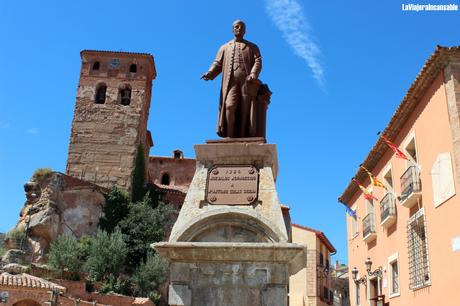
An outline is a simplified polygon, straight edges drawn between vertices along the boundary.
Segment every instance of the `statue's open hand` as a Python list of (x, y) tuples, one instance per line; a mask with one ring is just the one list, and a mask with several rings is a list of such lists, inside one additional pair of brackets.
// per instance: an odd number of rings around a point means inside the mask
[(249, 81), (253, 81), (257, 79), (255, 75), (251, 74), (247, 76), (246, 80)]
[(210, 80), (210, 78), (208, 72), (204, 73), (201, 77), (201, 79), (205, 80), (206, 81)]

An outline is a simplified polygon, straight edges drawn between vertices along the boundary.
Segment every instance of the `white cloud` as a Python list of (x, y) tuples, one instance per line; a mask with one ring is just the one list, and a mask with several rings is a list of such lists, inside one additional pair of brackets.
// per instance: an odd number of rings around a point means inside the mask
[(265, 0), (267, 13), (275, 24), (280, 30), (284, 38), (293, 49), (294, 53), (306, 61), (313, 74), (314, 79), (322, 86), (324, 85), (324, 71), (319, 59), (321, 52), (318, 46), (313, 41), (311, 35), (311, 28), (303, 12), (302, 6), (295, 0)]
[(40, 131), (36, 128), (30, 128), (25, 131), (29, 134), (38, 134), (39, 132)]

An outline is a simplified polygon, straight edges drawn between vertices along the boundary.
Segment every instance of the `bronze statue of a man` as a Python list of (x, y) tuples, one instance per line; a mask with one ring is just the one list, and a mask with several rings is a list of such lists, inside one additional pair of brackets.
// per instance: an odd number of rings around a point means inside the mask
[(233, 23), (232, 30), (234, 35), (234, 39), (221, 46), (214, 61), (208, 71), (202, 75), (202, 79), (206, 80), (212, 80), (222, 72), (222, 83), (219, 108), (217, 134), (222, 137), (239, 138), (244, 137), (255, 136), (250, 134), (251, 98), (255, 95), (251, 92), (251, 88), (256, 88), (251, 84), (259, 85), (258, 77), (261, 71), (262, 65), (262, 60), (259, 49), (255, 44), (243, 39), (246, 29), (245, 22), (238, 20)]

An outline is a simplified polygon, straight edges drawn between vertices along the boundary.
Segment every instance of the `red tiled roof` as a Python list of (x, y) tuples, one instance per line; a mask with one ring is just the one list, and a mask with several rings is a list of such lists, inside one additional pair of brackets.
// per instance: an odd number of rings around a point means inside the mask
[(158, 190), (166, 192), (177, 193), (186, 194), (188, 190), (188, 187), (184, 186), (168, 185), (158, 184), (152, 183), (153, 187)]
[[(445, 67), (448, 63), (451, 56), (455, 54), (458, 56), (460, 55), (460, 46), (452, 47), (445, 47), (437, 46), (433, 54), (429, 57), (420, 71), (387, 125), (382, 134), (392, 141), (394, 140), (401, 131), (404, 125), (427, 90), (434, 80)], [(364, 167), (372, 171), (389, 148), (380, 137), (371, 150), (362, 164)], [(338, 200), (346, 205), (350, 205), (349, 201), (354, 194), (359, 191), (356, 184), (350, 182), (343, 193)], [(359, 168), (355, 174), (355, 178), (362, 182), (368, 181), (368, 176), (362, 168)]]
[(38, 289), (44, 289), (48, 290), (53, 288), (58, 290), (61, 292), (65, 292), (66, 288), (59, 285), (38, 277), (33, 276), (25, 273), (16, 275), (14, 275), (4, 272), (0, 276), (0, 286), (11, 287), (23, 288)]
[(293, 223), (291, 225), (298, 228), (306, 230), (312, 232), (314, 232), (319, 239), (324, 243), (331, 253), (332, 252), (336, 252), (336, 250), (335, 248), (323, 232), (309, 227), (300, 225)]

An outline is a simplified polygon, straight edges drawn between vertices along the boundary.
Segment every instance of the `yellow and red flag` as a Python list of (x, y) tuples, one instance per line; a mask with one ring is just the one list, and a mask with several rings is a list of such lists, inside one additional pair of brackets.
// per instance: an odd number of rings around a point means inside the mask
[[(366, 200), (374, 200), (378, 201), (378, 197), (377, 199), (372, 193), (372, 188), (369, 190), (362, 185), (357, 179), (353, 178), (353, 180), (361, 190), (363, 193)], [(371, 186), (372, 187), (372, 184)]]
[(408, 157), (400, 150), (398, 149), (396, 145), (386, 138), (385, 136), (381, 135), (380, 137), (384, 140), (387, 145), (392, 149), (397, 157), (410, 161)]
[(367, 169), (363, 166), (361, 165), (360, 167), (367, 173), (370, 179), (372, 185), (378, 187), (385, 188), (383, 189), (387, 190), (386, 186), (379, 180)]

